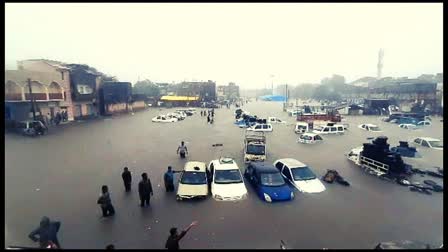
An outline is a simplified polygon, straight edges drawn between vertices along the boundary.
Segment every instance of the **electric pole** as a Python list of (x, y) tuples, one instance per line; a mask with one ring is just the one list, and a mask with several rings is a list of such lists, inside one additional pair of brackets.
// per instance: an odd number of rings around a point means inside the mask
[(35, 107), (34, 97), (32, 91), (31, 84), (31, 80), (32, 79), (28, 78), (28, 84), (30, 96), (32, 108), (33, 118), (33, 120), (36, 120)]

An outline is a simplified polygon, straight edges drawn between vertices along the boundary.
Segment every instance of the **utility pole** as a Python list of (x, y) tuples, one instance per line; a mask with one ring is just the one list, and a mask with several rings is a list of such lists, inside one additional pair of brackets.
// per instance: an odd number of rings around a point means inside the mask
[(33, 120), (36, 120), (35, 108), (35, 104), (34, 97), (32, 91), (31, 84), (31, 80), (32, 79), (28, 78), (28, 83), (29, 91), (31, 99), (32, 110), (33, 116)]

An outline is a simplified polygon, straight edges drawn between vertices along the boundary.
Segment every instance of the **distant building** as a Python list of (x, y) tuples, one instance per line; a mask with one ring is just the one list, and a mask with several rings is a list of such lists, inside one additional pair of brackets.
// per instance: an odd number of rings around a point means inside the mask
[(368, 87), (370, 83), (371, 83), (377, 80), (376, 78), (372, 77), (365, 77), (358, 79), (350, 83), (347, 83), (350, 85), (360, 87)]
[[(73, 106), (71, 96), (71, 92), (69, 68), (62, 65), (57, 62), (40, 60), (27, 60), (18, 62), (18, 70), (5, 70), (5, 119), (10, 120), (28, 120), (33, 118), (31, 106), (31, 96), (36, 102), (36, 115), (54, 118), (58, 112), (66, 110), (69, 121), (74, 120), (73, 111)], [(29, 78), (31, 81), (31, 95), (28, 83)]]
[(216, 83), (210, 80), (206, 81), (208, 82), (183, 82), (176, 85), (176, 95), (178, 96), (199, 97), (200, 102), (209, 102), (216, 101), (217, 98), (216, 93)]
[(234, 101), (240, 97), (240, 93), (239, 86), (234, 83), (231, 82), (227, 85), (221, 85), (217, 87), (217, 99), (222, 101), (223, 100), (227, 100)]
[(127, 112), (130, 111), (130, 106), (129, 106), (132, 101), (132, 86), (130, 82), (121, 82), (109, 81), (103, 83), (99, 90), (99, 97), (100, 111), (101, 115), (111, 115), (117, 113)]

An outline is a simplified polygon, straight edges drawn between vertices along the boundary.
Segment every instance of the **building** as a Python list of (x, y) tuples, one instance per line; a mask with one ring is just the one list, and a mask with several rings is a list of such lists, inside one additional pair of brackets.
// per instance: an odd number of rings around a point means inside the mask
[(176, 90), (175, 92), (177, 96), (199, 97), (200, 102), (211, 102), (216, 101), (217, 98), (216, 93), (216, 83), (210, 80), (206, 81), (208, 82), (183, 82), (176, 85)]
[(71, 97), (70, 76), (68, 68), (55, 62), (38, 60), (18, 61), (18, 70), (5, 70), (5, 119), (10, 120), (26, 120), (33, 119), (31, 98), (35, 99), (35, 111), (37, 116), (48, 116), (53, 119), (59, 111), (67, 110), (68, 120), (70, 121), (74, 120), (72, 101)]
[(99, 89), (99, 110), (101, 115), (109, 115), (126, 112), (130, 111), (130, 105), (132, 102), (132, 86), (130, 82), (105, 81)]
[(75, 120), (95, 117), (99, 115), (99, 106), (97, 106), (98, 96), (98, 91), (102, 83), (102, 78), (103, 74), (90, 67), (86, 65), (74, 64), (65, 64), (69, 68), (72, 100), (74, 117)]
[(240, 97), (240, 93), (239, 88), (236, 84), (231, 82), (227, 86), (225, 85), (221, 85), (217, 87), (217, 98), (220, 102), (221, 101), (225, 100), (234, 101)]

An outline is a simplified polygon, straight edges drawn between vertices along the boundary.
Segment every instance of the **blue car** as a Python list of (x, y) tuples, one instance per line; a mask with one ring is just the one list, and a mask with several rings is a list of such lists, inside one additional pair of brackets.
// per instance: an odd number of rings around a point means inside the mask
[(251, 162), (247, 167), (244, 174), (246, 178), (254, 188), (261, 199), (267, 202), (292, 200), (294, 197), (294, 192), (288, 185), (278, 170), (271, 164), (264, 162)]

